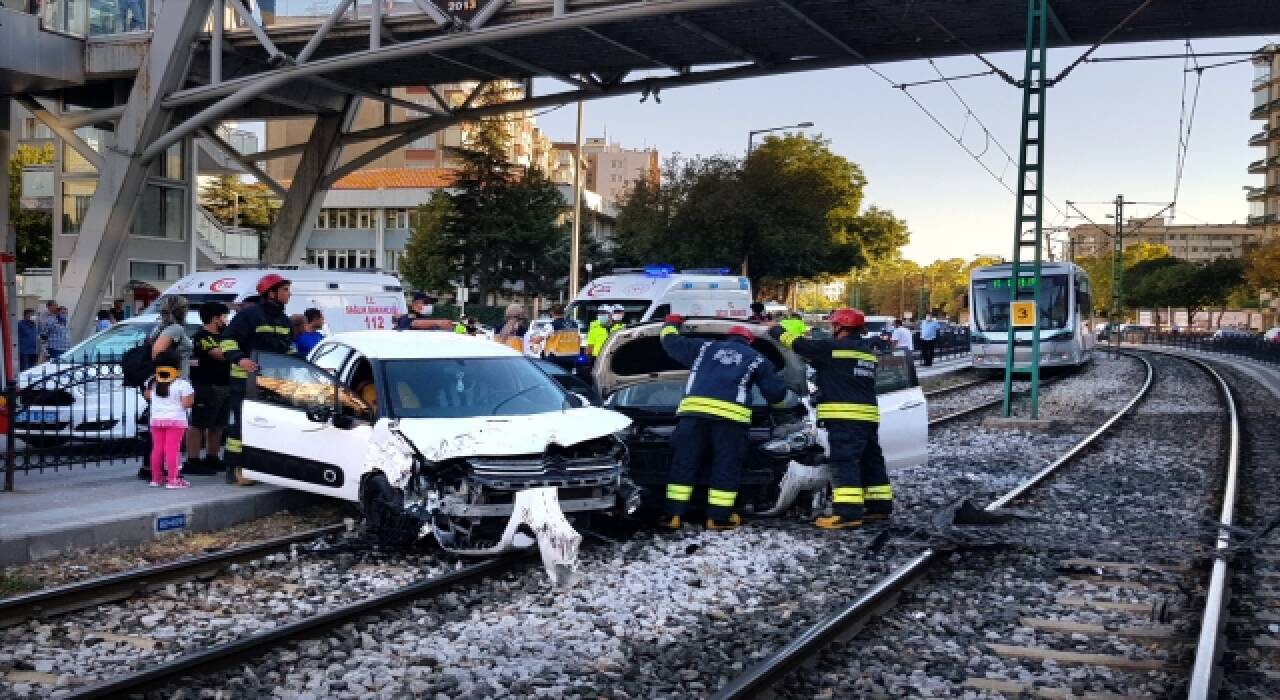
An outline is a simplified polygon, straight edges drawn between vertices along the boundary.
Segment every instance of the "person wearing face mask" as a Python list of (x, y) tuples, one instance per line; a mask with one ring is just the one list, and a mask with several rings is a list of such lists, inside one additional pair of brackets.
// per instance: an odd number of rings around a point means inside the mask
[(611, 305), (600, 305), (596, 312), (596, 319), (591, 322), (587, 332), (586, 341), (591, 357), (595, 357), (599, 355), (600, 350), (610, 334), (611, 316)]
[[(230, 366), (221, 348), (222, 332), (227, 328), (229, 308), (221, 302), (211, 301), (200, 306), (199, 315), (204, 326), (191, 337), (194, 347), (190, 370), (190, 378), (194, 388), (195, 398), (190, 418), (190, 429), (186, 434), (186, 465), (183, 471), (189, 474), (214, 474), (222, 468), (220, 453), (223, 432), (230, 422), (231, 411), (229, 382)], [(204, 446), (205, 457), (200, 457), (202, 442)]]
[(46, 339), (46, 350), (49, 360), (55, 361), (70, 347), (67, 314), (67, 307), (59, 306), (41, 329), (41, 335)]
[(20, 371), (24, 371), (34, 366), (38, 363), (40, 348), (39, 330), (36, 325), (35, 319), (36, 315), (34, 309), (25, 309), (22, 321), (17, 324), (18, 328), (20, 363)]
[(453, 322), (447, 319), (434, 319), (429, 317), (433, 310), (433, 305), (436, 299), (425, 292), (416, 292), (413, 296), (409, 312), (399, 318), (396, 325), (396, 330), (453, 330)]
[(610, 335), (626, 328), (625, 319), (625, 308), (621, 305), (614, 305), (611, 310), (609, 331)]

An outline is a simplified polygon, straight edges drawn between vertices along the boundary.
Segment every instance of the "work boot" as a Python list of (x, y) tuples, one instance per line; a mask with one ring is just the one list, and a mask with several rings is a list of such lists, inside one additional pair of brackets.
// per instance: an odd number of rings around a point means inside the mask
[(886, 500), (874, 500), (866, 502), (863, 520), (867, 522), (880, 521), (886, 521), (891, 518), (893, 508), (892, 501)]
[(742, 523), (741, 517), (735, 513), (731, 513), (727, 519), (722, 520), (718, 520), (710, 518), (706, 519), (706, 528), (709, 530), (731, 530), (739, 527)]
[(820, 529), (834, 530), (843, 529), (855, 529), (860, 528), (862, 524), (862, 520), (858, 519), (851, 519), (847, 520), (838, 515), (818, 517), (813, 524)]
[(665, 529), (672, 530), (678, 530), (682, 528), (682, 519), (680, 515), (668, 515), (670, 516), (665, 516), (659, 521), (658, 526)]

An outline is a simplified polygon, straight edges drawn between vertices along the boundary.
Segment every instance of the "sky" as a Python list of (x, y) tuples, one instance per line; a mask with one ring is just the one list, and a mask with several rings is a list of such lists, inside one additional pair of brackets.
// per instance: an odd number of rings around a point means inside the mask
[[(868, 180), (863, 204), (886, 208), (907, 221), (911, 236), (903, 256), (921, 262), (983, 254), (1012, 255), (1014, 197), (907, 97), (863, 66), (662, 91), (660, 104), (631, 95), (585, 103), (584, 135), (607, 137), (627, 147), (657, 147), (662, 157), (744, 153), (749, 130), (810, 121), (836, 152), (860, 164)], [(1103, 224), (1117, 194), (1131, 201), (1167, 203), (1173, 196), (1180, 116), (1184, 102), (1183, 59), (1082, 64), (1047, 94), (1044, 185), (1048, 198), (1064, 211), (1066, 199), (1077, 203), (1095, 221)], [(1262, 121), (1250, 121), (1252, 65), (1246, 62), (1203, 71), (1176, 214), (1178, 223), (1242, 223), (1249, 212), (1241, 187), (1261, 184), (1261, 177), (1246, 173), (1248, 163), (1262, 156), (1262, 149), (1247, 146), (1248, 137), (1262, 128)], [(960, 99), (944, 83), (910, 88), (910, 92), (949, 129), (977, 154), (987, 140), (960, 102), (961, 97), (1001, 145), (1016, 156), (1022, 93), (995, 75), (951, 82)], [(573, 141), (576, 111), (572, 105), (539, 116), (537, 123), (554, 141)], [(1104, 46), (1096, 57), (1184, 53), (1182, 41)], [(914, 61), (877, 66), (895, 83), (939, 77), (928, 62)], [(1275, 37), (1193, 41), (1196, 52), (1257, 50)], [(981, 161), (1012, 185), (1017, 169), (993, 142)], [(936, 60), (937, 68), (948, 77), (986, 69), (975, 57)], [(1052, 50), (1048, 67), (1054, 76), (1082, 52), (1082, 48)], [(988, 56), (999, 66), (1020, 79), (1023, 54), (1016, 52)], [(1083, 223), (1083, 219), (1067, 220), (1046, 202), (1046, 226)], [(1127, 206), (1125, 217), (1154, 215), (1161, 205)], [(539, 80), (534, 91), (540, 94), (565, 89), (561, 83)], [(1189, 109), (1195, 85), (1195, 73), (1188, 73), (1185, 100)], [(1240, 58), (1201, 58), (1202, 66)]]

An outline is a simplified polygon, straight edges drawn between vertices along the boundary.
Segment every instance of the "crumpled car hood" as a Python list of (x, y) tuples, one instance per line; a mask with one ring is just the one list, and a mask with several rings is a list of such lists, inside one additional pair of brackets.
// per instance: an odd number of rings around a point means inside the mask
[(436, 462), (455, 458), (478, 456), (510, 456), (541, 453), (552, 444), (569, 446), (624, 430), (632, 420), (619, 412), (596, 407), (583, 407), (570, 410), (520, 416), (499, 416), (464, 418), (406, 418), (398, 421), (398, 430), (426, 459)]

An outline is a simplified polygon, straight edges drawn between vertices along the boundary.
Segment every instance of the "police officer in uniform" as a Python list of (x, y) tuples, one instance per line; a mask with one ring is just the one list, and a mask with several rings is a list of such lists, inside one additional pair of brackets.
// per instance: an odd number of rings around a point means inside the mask
[(892, 491), (878, 438), (879, 412), (875, 391), (876, 358), (873, 341), (861, 338), (865, 317), (860, 310), (844, 308), (833, 312), (830, 318), (834, 340), (805, 339), (779, 325), (769, 329), (770, 335), (808, 361), (816, 369), (817, 399), (817, 418), (827, 429), (829, 440), (829, 459), (833, 484), (833, 516), (816, 518), (815, 526), (825, 529), (852, 529), (860, 527), (864, 521), (889, 519), (892, 509)]
[(225, 452), (226, 478), (229, 483), (248, 484), (240, 472), (244, 466), (242, 444), (242, 412), (249, 374), (260, 369), (253, 358), (253, 352), (269, 352), (281, 354), (296, 354), (291, 322), (284, 309), (291, 296), (290, 281), (278, 274), (271, 273), (261, 277), (256, 286), (260, 301), (247, 308), (241, 308), (224, 331), (220, 345), (225, 360), (230, 363), (230, 402), (233, 424), (228, 427)]
[(786, 399), (786, 385), (768, 359), (753, 349), (754, 335), (746, 326), (733, 326), (724, 340), (697, 339), (682, 336), (679, 331), (683, 318), (678, 315), (669, 315), (661, 332), (662, 348), (672, 359), (690, 369), (686, 393), (677, 410), (679, 420), (671, 440), (674, 452), (666, 493), (666, 516), (660, 524), (668, 529), (679, 529), (693, 492), (699, 467), (710, 454), (711, 470), (707, 494), (706, 527), (714, 530), (731, 529), (741, 524), (740, 516), (732, 512), (748, 446), (752, 412), (750, 404), (751, 386), (755, 385), (770, 404)]
[(412, 299), (410, 309), (406, 314), (398, 318), (395, 326), (397, 330), (435, 330), (456, 331), (455, 323), (447, 319), (430, 318), (436, 298), (424, 292), (415, 292)]

